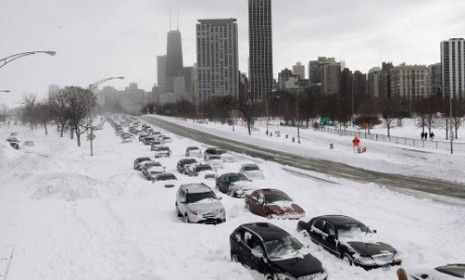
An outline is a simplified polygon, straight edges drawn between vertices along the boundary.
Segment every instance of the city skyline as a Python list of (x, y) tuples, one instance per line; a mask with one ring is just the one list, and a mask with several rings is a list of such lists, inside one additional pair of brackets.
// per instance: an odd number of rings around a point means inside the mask
[[(45, 97), (49, 84), (84, 86), (107, 75), (124, 75), (127, 80), (111, 83), (117, 88), (122, 88), (132, 81), (137, 82), (141, 87), (149, 91), (156, 81), (156, 55), (164, 53), (166, 46), (166, 33), (168, 29), (169, 1), (153, 1), (149, 3), (127, 3), (123, 1), (108, 1), (96, 7), (89, 2), (77, 5), (67, 1), (50, 0), (54, 3), (48, 10), (31, 0), (2, 1), (2, 10), (10, 11), (0, 21), (5, 27), (7, 22), (10, 29), (1, 31), (3, 40), (0, 50), (2, 57), (21, 51), (35, 49), (54, 49), (59, 53), (53, 58), (40, 56), (28, 58), (6, 67), (0, 71), (0, 85), (13, 91), (8, 95), (0, 95), (0, 103), (19, 100), (24, 93), (37, 93)], [(465, 9), (463, 1), (444, 1), (439, 4), (433, 1), (412, 1), (406, 4), (399, 1), (379, 1), (375, 4), (358, 1), (339, 3), (338, 7), (352, 6), (351, 13), (342, 13), (333, 8), (336, 1), (292, 1), (290, 8), (287, 1), (274, 0), (273, 5), (273, 27), (274, 77), (282, 69), (294, 65), (298, 60), (308, 66), (308, 61), (321, 56), (329, 56), (345, 61), (349, 68), (367, 73), (369, 69), (380, 65), (382, 61), (391, 61), (396, 65), (405, 62), (409, 64), (431, 64), (440, 62), (440, 42), (453, 37), (464, 37), (465, 24), (458, 20)], [(231, 17), (238, 18), (240, 71), (247, 72), (248, 46), (247, 1), (214, 1), (204, 0), (197, 2), (178, 0), (180, 15), (180, 30), (183, 35), (184, 65), (192, 65), (195, 61), (195, 23), (198, 18)]]

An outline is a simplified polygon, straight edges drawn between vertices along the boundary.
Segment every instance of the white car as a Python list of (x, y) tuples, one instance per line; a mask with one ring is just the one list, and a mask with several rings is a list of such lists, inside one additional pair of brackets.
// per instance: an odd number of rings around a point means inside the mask
[(162, 173), (155, 175), (152, 181), (153, 183), (162, 185), (166, 188), (171, 188), (175, 187), (177, 182), (177, 178), (174, 174), (170, 173)]
[(216, 179), (217, 175), (216, 171), (209, 165), (207, 164), (199, 164), (195, 163), (186, 166), (186, 171), (188, 176), (195, 176), (206, 179)]
[(172, 138), (167, 136), (163, 136), (161, 140), (161, 142), (165, 144), (168, 143), (172, 143)]
[(165, 172), (165, 168), (162, 166), (150, 166), (142, 171), (143, 176), (148, 180), (153, 180), (157, 177), (156, 176)]
[(224, 167), (224, 163), (222, 157), (219, 155), (209, 155), (206, 160), (206, 164), (207, 163), (215, 169), (223, 169)]
[(166, 157), (170, 157), (171, 153), (171, 150), (169, 149), (170, 148), (165, 146), (155, 147), (154, 154), (155, 158)]
[(449, 265), (439, 266), (433, 269), (429, 268), (424, 268), (426, 269), (419, 268), (409, 273), (409, 279), (414, 280), (452, 280), (465, 279), (465, 264), (447, 264)]
[(258, 165), (254, 164), (243, 164), (238, 172), (244, 175), (248, 178), (251, 179), (264, 179), (264, 175), (262, 170), (260, 169)]
[(186, 185), (181, 185), (177, 192), (175, 205), (177, 216), (183, 218), (186, 223), (197, 223), (218, 224), (226, 221), (226, 215), (224, 207), (220, 201), (222, 198), (217, 197), (214, 191), (209, 187), (204, 184), (190, 184)]
[(186, 148), (185, 156), (188, 157), (196, 157), (201, 158), (202, 156), (202, 152), (200, 148), (195, 146), (191, 146), (191, 147)]
[(231, 163), (235, 162), (233, 155), (225, 150), (220, 149), (219, 148), (218, 153), (224, 162), (227, 163)]

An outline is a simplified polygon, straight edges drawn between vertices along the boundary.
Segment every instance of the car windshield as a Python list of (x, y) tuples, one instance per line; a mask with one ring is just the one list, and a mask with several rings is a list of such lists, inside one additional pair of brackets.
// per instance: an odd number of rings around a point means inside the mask
[(172, 180), (177, 180), (177, 178), (172, 174), (161, 174), (163, 175), (159, 175), (157, 178), (157, 180), (161, 181)]
[(248, 178), (245, 176), (241, 174), (232, 174), (229, 176), (230, 182), (244, 181), (248, 181)]
[(214, 149), (209, 149), (205, 152), (208, 154), (218, 154), (218, 151)]
[(290, 235), (287, 236), (280, 239), (265, 241), (264, 243), (265, 249), (270, 259), (286, 259), (295, 258), (300, 251), (304, 246), (296, 239)]
[(195, 193), (188, 193), (186, 196), (186, 201), (188, 204), (191, 203), (195, 203), (205, 199), (217, 199), (217, 198), (214, 192), (210, 191), (211, 192)]
[(146, 157), (148, 158), (141, 158), (137, 159), (137, 162), (150, 161), (150, 158)]
[(195, 147), (189, 147), (188, 146), (187, 151), (195, 151), (200, 149), (196, 147)]
[(169, 150), (169, 147), (159, 147), (159, 149), (157, 150), (161, 151), (165, 151)]
[(363, 224), (359, 223), (354, 223), (352, 224), (337, 225), (336, 228), (338, 236), (338, 239), (342, 241), (365, 241), (369, 242), (371, 240), (367, 240), (373, 238), (373, 233), (368, 227)]
[(465, 264), (459, 264), (455, 265), (450, 265), (442, 266), (435, 268), (435, 270), (440, 272), (446, 274), (457, 277), (462, 278), (464, 278), (465, 276)]
[(244, 166), (243, 170), (246, 171), (255, 171), (260, 170), (258, 166), (254, 165), (247, 165), (249, 166)]
[(225, 150), (221, 150), (223, 149), (217, 151), (217, 152), (219, 155), (227, 153), (227, 151)]
[(182, 165), (185, 165), (194, 163), (198, 162), (194, 159), (187, 159), (182, 161)]
[(208, 159), (211, 160), (221, 160), (221, 157), (217, 155), (210, 155)]
[(271, 192), (265, 195), (265, 202), (268, 203), (273, 203), (281, 201), (292, 201), (292, 199), (284, 193), (280, 192)]
[(211, 167), (207, 165), (200, 165), (202, 166), (197, 166), (196, 169), (197, 172), (205, 171), (209, 170), (213, 170), (212, 167)]

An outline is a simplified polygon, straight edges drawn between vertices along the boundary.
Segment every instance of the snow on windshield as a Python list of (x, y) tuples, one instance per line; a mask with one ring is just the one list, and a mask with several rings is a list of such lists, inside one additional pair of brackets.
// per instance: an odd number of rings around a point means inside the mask
[(371, 243), (380, 241), (376, 239), (376, 235), (364, 225), (351, 225), (347, 226), (341, 227), (337, 229), (338, 236), (338, 240), (347, 242), (354, 241), (364, 242)]
[(302, 248), (303, 250), (303, 245), (299, 241), (293, 237), (289, 235), (281, 239), (273, 240), (264, 242), (264, 245), (270, 259), (288, 259), (292, 258), (301, 257), (303, 253)]

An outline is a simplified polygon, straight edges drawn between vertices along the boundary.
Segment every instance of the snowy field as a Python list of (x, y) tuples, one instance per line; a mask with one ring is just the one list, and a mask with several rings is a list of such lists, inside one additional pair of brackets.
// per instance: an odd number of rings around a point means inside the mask
[[(265, 135), (266, 128), (264, 123), (258, 123), (250, 137), (245, 125), (240, 123), (235, 126), (235, 132), (230, 125), (212, 122), (204, 123), (198, 123), (191, 120), (179, 119), (155, 115), (151, 116), (205, 132), (242, 142), (257, 145), (271, 149), (282, 150), (298, 155), (334, 161), (369, 170), (420, 177), (440, 179), (448, 181), (465, 182), (465, 153), (461, 152), (450, 155), (447, 150), (426, 149), (414, 148), (396, 144), (362, 139), (362, 146), (367, 147), (367, 152), (363, 154), (355, 154), (351, 141), (353, 137), (336, 135), (307, 129), (301, 129), (301, 144), (294, 143), (290, 140), (297, 135), (296, 128), (273, 125), (268, 128), (273, 134), (273, 138)], [(280, 131), (280, 137), (276, 137), (275, 131)], [(334, 149), (330, 151), (330, 143), (334, 144)], [(290, 138), (285, 138), (286, 133)]]
[[(166, 189), (159, 185), (147, 181), (131, 167), (135, 157), (152, 155), (148, 147), (136, 142), (123, 144), (107, 123), (105, 129), (97, 132), (95, 144), (95, 157), (89, 158), (88, 142), (84, 142), (82, 148), (76, 148), (75, 142), (52, 135), (45, 137), (41, 129), (32, 131), (19, 126), (0, 129), (0, 279), (17, 280), (50, 279), (254, 279), (248, 269), (229, 261), (229, 235), (240, 224), (268, 220), (246, 212), (243, 201), (222, 195), (227, 215), (227, 222), (216, 226), (185, 224), (176, 217), (174, 210), (175, 189)], [(306, 210), (307, 218), (327, 214), (342, 214), (354, 217), (378, 230), (379, 238), (399, 249), (406, 268), (418, 265), (437, 265), (447, 263), (465, 262), (465, 209), (463, 204), (446, 204), (398, 193), (370, 184), (363, 184), (312, 174), (335, 182), (331, 183), (304, 176), (293, 175), (283, 170), (282, 166), (277, 163), (258, 161), (265, 174), (265, 180), (255, 182), (262, 187), (275, 187), (284, 191)], [(272, 220), (273, 223), (284, 228), (303, 242), (314, 255), (322, 261), (329, 274), (329, 279), (352, 280), (382, 280), (395, 279), (395, 269), (366, 271), (356, 267), (350, 267), (315, 245), (295, 230), (297, 221)], [(170, 145), (174, 156), (159, 161), (178, 177), (180, 183), (192, 182), (192, 178), (176, 173), (176, 162), (183, 157), (186, 146), (201, 144), (166, 133), (175, 140)], [(11, 131), (18, 131), (20, 140), (34, 140), (37, 146), (14, 151), (4, 141)], [(237, 171), (240, 164), (256, 160), (242, 155), (235, 155), (237, 162), (228, 165), (219, 172)], [(441, 154), (440, 161), (431, 163), (438, 169), (447, 170), (455, 166), (453, 160)], [(332, 155), (341, 154), (341, 158), (356, 157), (336, 142), (337, 151)], [(375, 162), (376, 152), (366, 154), (364, 162)], [(393, 163), (394, 168), (401, 168), (402, 157)], [(210, 126), (211, 131), (219, 131), (218, 127)], [(279, 143), (285, 147), (292, 144)]]

